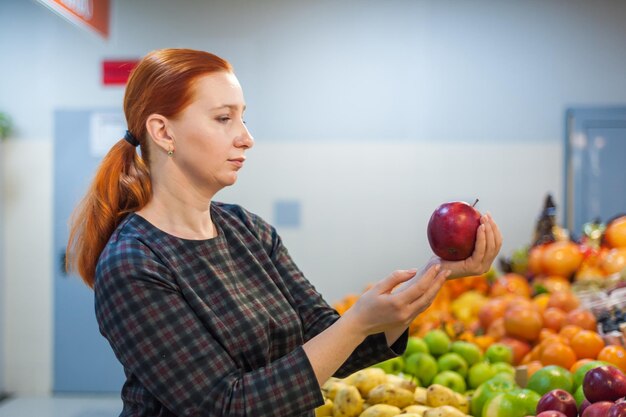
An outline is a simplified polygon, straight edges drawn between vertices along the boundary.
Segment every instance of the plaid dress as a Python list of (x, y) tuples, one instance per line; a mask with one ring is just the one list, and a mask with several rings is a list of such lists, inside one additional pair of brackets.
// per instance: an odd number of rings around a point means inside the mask
[[(101, 255), (96, 269), (95, 310), (101, 333), (106, 337), (124, 368), (127, 379), (122, 389), (123, 417), (158, 416), (314, 416), (313, 409), (323, 403), (319, 385), (302, 345), (336, 321), (339, 316), (322, 298), (293, 262), (275, 229), (260, 218), (237, 206), (214, 202), (211, 206), (212, 218), (218, 230), (218, 237), (207, 240), (189, 240), (176, 237), (159, 230), (139, 215), (131, 214), (118, 226)], [(369, 365), (397, 355), (406, 348), (407, 332), (389, 349), (384, 334), (370, 335), (353, 353), (336, 374), (341, 377)]]

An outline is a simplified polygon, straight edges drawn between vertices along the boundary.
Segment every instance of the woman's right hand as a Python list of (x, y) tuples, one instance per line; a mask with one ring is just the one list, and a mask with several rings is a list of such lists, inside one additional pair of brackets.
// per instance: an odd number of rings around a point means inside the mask
[(441, 268), (440, 264), (431, 265), (419, 273), (415, 270), (399, 270), (394, 272), (389, 276), (376, 284), (363, 294), (355, 304), (343, 316), (351, 321), (354, 329), (359, 332), (365, 337), (369, 335), (400, 328), (405, 329), (417, 315), (424, 311), (433, 301), (451, 271)]

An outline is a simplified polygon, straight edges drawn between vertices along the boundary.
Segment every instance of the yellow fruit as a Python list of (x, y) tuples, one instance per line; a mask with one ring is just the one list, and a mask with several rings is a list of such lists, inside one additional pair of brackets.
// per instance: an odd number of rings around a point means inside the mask
[(333, 403), (330, 399), (325, 399), (325, 404), (315, 409), (315, 416), (318, 417), (332, 417), (333, 409)]
[(414, 403), (414, 393), (410, 391), (389, 383), (385, 383), (374, 387), (369, 393), (367, 399), (369, 404), (385, 404), (403, 408), (408, 406)]
[(338, 389), (333, 402), (333, 417), (357, 417), (362, 411), (364, 402), (357, 388), (349, 385), (346, 385)]
[(369, 407), (361, 413), (359, 417), (392, 417), (400, 414), (401, 411), (400, 408), (391, 405), (383, 404), (377, 404)]

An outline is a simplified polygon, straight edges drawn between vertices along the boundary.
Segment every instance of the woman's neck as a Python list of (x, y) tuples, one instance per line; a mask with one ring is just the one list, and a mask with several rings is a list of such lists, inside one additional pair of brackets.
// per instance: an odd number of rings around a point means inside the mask
[(211, 198), (196, 195), (184, 189), (179, 189), (174, 192), (163, 187), (154, 187), (152, 199), (146, 206), (137, 212), (141, 216), (160, 229), (170, 234), (181, 238), (193, 240), (202, 240), (217, 237), (217, 230), (212, 220), (210, 207), (211, 203)]

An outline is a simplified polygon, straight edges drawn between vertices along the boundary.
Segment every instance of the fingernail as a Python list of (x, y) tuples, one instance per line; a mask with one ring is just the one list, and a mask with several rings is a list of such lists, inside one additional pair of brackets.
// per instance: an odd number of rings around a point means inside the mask
[(435, 266), (435, 271), (438, 272), (439, 272), (441, 268), (441, 264), (440, 266), (439, 264)]

